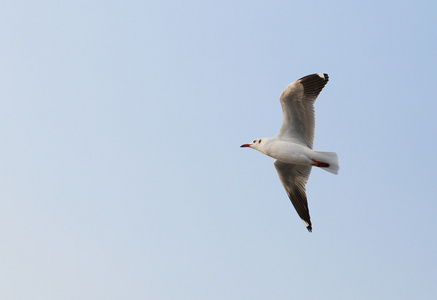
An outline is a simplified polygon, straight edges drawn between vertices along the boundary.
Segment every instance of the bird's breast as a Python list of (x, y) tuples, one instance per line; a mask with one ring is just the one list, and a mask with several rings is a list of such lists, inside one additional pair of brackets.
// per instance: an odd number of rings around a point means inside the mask
[(298, 144), (290, 142), (280, 141), (271, 144), (266, 150), (267, 155), (274, 158), (286, 163), (305, 165), (311, 165), (312, 161), (308, 157), (311, 151), (308, 147)]

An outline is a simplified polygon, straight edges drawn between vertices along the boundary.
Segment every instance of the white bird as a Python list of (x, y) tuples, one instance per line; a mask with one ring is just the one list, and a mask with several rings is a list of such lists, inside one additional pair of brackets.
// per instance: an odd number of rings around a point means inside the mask
[(324, 152), (312, 150), (314, 137), (315, 119), (314, 103), (319, 94), (329, 80), (328, 74), (319, 73), (306, 76), (288, 85), (284, 90), (280, 96), (280, 102), (282, 107), (283, 117), (283, 121), (280, 129), (277, 135), (271, 138), (261, 138), (254, 140), (249, 144), (244, 144), (240, 147), (249, 147), (271, 157), (275, 158), (274, 165), (281, 181), (293, 205), (309, 232), (313, 231), (308, 206), (305, 187), (313, 166), (319, 167), (334, 174), (338, 174), (339, 167), (337, 154), (333, 152)]

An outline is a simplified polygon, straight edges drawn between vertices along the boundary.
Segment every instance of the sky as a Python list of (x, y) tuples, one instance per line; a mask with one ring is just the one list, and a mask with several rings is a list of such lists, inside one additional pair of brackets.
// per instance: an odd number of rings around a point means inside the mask
[[(0, 14), (0, 140), (0, 299), (428, 299), (437, 298), (437, 208), (435, 169), (437, 162), (437, 103), (436, 99), (437, 3), (430, 1), (188, 1), (20, 1), (3, 2)], [(308, 233), (284, 191), (273, 166), (273, 159), (240, 146), (257, 138), (275, 136), (283, 119), (278, 97), (287, 84), (306, 75), (321, 72), (329, 74), (330, 80), (316, 101), (316, 126), (314, 150), (338, 152), (340, 167), (338, 176), (314, 168), (306, 186), (314, 232)]]

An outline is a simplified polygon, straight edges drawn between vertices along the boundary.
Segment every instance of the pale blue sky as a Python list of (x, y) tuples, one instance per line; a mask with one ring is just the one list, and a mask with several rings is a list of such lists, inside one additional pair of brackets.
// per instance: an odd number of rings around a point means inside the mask
[[(1, 6), (0, 102), (0, 299), (437, 299), (437, 203), (436, 190), (437, 71), (437, 4), (430, 1), (49, 1), (9, 1)], [(256, 138), (276, 135), (282, 120), (278, 96), (288, 83), (314, 72), (327, 72), (331, 79), (316, 102), (315, 150), (337, 151), (341, 168), (338, 176), (314, 169), (307, 186), (313, 233), (308, 233), (282, 188), (270, 158), (239, 146)]]

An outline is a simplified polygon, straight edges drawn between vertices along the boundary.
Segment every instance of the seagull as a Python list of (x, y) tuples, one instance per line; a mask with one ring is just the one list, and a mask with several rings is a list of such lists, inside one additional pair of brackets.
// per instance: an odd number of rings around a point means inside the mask
[(314, 104), (317, 97), (329, 80), (328, 74), (322, 73), (318, 73), (303, 77), (294, 82), (290, 83), (281, 94), (279, 98), (283, 114), (283, 119), (282, 124), (278, 133), (275, 137), (254, 139), (251, 143), (241, 145), (241, 147), (249, 147), (275, 159), (274, 164), (280, 180), (288, 196), (301, 219), (309, 232), (312, 232), (312, 226), (309, 212), (305, 186), (306, 186), (312, 167), (315, 166), (334, 174), (338, 174), (339, 167), (337, 154), (333, 152), (324, 152), (312, 150), (313, 146), (315, 123), (315, 115)]

